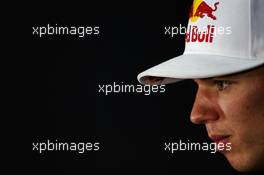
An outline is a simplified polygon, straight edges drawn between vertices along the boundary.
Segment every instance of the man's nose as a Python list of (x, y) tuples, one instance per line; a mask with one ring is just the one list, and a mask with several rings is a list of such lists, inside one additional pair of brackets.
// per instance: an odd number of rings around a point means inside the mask
[(213, 98), (209, 91), (205, 90), (200, 90), (200, 87), (197, 92), (196, 97), (191, 114), (190, 119), (192, 123), (197, 124), (204, 124), (208, 122), (216, 120), (219, 118), (219, 114), (217, 109), (217, 105), (216, 102), (214, 102)]

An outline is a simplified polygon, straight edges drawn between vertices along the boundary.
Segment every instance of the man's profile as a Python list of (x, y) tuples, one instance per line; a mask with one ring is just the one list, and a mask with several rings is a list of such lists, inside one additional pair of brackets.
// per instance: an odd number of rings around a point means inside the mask
[[(264, 65), (264, 0), (256, 0), (195, 0), (191, 9), (191, 14), (195, 14), (200, 9), (199, 13), (202, 13), (200, 6), (203, 3), (212, 8), (217, 3), (217, 7), (213, 13), (216, 18), (213, 19), (206, 15), (202, 17), (196, 16), (194, 21), (193, 16), (189, 20), (188, 31), (192, 32), (187, 34), (186, 47), (183, 55), (165, 62), (145, 71), (138, 75), (138, 79), (141, 83), (148, 84), (165, 84), (172, 83), (186, 79), (192, 79), (198, 84), (198, 89), (190, 118), (193, 123), (205, 125), (209, 137), (217, 144), (230, 142), (232, 145), (232, 151), (222, 151), (229, 162), (236, 170), (244, 172), (249, 171), (264, 171)], [(209, 27), (214, 39), (209, 40), (204, 37), (208, 36), (204, 33)], [(227, 28), (232, 30), (232, 34), (224, 34)]]

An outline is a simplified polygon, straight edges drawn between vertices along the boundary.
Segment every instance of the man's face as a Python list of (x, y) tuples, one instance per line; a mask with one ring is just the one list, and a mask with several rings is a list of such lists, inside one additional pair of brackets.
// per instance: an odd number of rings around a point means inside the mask
[(246, 171), (264, 169), (264, 67), (262, 67), (248, 72), (234, 75), (209, 79), (203, 79), (195, 80), (199, 87), (191, 115), (191, 121), (196, 124), (205, 124), (209, 137), (218, 143), (231, 143), (232, 148), (231, 151), (224, 151), (222, 152), (234, 168), (239, 171)]

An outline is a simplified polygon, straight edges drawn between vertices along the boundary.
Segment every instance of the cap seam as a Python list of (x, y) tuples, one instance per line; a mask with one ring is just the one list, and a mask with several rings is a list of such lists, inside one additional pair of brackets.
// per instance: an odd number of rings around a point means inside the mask
[(255, 59), (251, 59), (251, 57), (240, 57), (236, 55), (230, 55), (218, 53), (219, 54), (215, 53), (210, 53), (200, 52), (196, 52), (190, 53), (192, 52), (187, 52), (182, 55), (204, 55), (219, 56), (228, 57), (230, 58), (244, 60), (248, 61), (252, 60), (250, 61), (255, 61)]
[(252, 41), (253, 43), (252, 38), (252, 24), (253, 26), (252, 21), (252, 14), (253, 16), (252, 11), (252, 2), (253, 4), (252, 0), (249, 0), (249, 43), (248, 41), (249, 46), (248, 44), (249, 49), (249, 53), (248, 57), (251, 58), (253, 58), (252, 51)]

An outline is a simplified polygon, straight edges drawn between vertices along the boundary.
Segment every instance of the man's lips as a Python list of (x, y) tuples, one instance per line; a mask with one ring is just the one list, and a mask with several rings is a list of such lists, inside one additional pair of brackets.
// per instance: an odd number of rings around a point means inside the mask
[(229, 135), (213, 135), (209, 136), (211, 140), (215, 142), (216, 143), (220, 143), (220, 142), (225, 144), (228, 143), (228, 138), (231, 136)]

